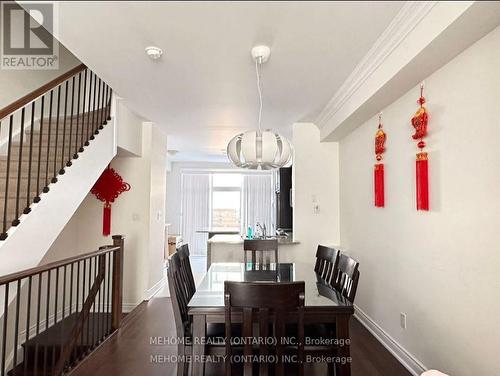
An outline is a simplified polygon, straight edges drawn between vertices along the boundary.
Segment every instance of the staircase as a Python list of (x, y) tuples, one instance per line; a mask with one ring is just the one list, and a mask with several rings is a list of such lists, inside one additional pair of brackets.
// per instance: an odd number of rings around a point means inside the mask
[[(70, 341), (72, 330), (78, 322), (79, 317), (78, 313), (74, 313), (32, 338), (22, 344), (23, 361), (7, 373), (11, 376), (56, 375), (56, 366), (61, 358), (65, 344)], [(88, 355), (95, 348), (96, 340), (99, 344), (108, 334), (111, 327), (111, 313), (104, 312), (102, 313), (90, 313), (88, 318), (83, 324), (82, 331), (82, 335), (77, 339), (72, 352), (67, 360), (67, 364), (76, 364)]]
[(8, 228), (20, 225), (20, 216), (31, 211), (31, 204), (41, 201), (41, 194), (49, 192), (51, 184), (57, 183), (57, 176), (65, 173), (65, 168), (72, 166), (72, 160), (77, 159), (104, 126), (111, 120), (110, 115), (112, 89), (82, 64), (29, 95), (0, 111), (0, 134), (6, 137), (7, 142), (2, 145), (0, 159), (0, 240), (5, 240), (8, 236)]
[[(0, 375), (18, 376), (22, 375), (59, 376), (67, 373), (119, 328), (122, 315), (123, 256), (124, 240), (122, 236), (113, 236), (113, 245), (105, 246), (96, 251), (27, 270), (0, 278), (0, 292), (4, 293), (5, 309), (0, 326)], [(10, 290), (15, 290), (15, 304), (7, 304)], [(8, 358), (9, 351), (12, 355)]]
[(53, 242), (74, 213), (106, 166), (116, 154), (115, 123), (111, 116), (112, 89), (85, 65), (81, 64), (0, 111), (0, 256), (3, 260), (0, 264), (0, 280), (0, 375), (61, 375), (70, 369), (118, 328), (121, 311), (121, 288), (123, 239), (114, 239), (114, 245), (89, 254), (41, 267), (37, 266)]

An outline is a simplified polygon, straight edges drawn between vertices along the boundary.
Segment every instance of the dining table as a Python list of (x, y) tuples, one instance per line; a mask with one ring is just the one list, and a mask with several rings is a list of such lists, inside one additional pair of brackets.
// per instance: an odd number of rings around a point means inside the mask
[[(350, 319), (354, 313), (354, 305), (326, 282), (322, 280), (314, 270), (314, 266), (306, 263), (295, 262), (263, 265), (256, 265), (241, 263), (212, 263), (188, 304), (188, 314), (192, 317), (193, 350), (192, 374), (196, 376), (204, 374), (204, 365), (201, 360), (205, 354), (206, 324), (225, 323), (224, 296), (224, 281), (273, 282), (277, 283), (300, 281), (305, 281), (304, 324), (326, 324), (335, 325), (337, 340), (346, 345), (338, 347), (337, 358), (349, 360), (338, 363), (338, 370), (342, 376), (351, 376), (349, 324)], [(232, 315), (232, 323), (242, 323), (242, 315)]]

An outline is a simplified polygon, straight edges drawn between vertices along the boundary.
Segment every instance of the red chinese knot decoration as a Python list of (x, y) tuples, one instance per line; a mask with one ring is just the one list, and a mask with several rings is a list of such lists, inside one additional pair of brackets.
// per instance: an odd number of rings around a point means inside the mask
[(112, 168), (108, 166), (103, 172), (92, 188), (91, 193), (95, 195), (97, 199), (104, 202), (103, 215), (103, 235), (106, 236), (110, 235), (111, 227), (111, 205), (120, 194), (130, 190), (130, 185), (123, 181), (122, 177)]
[(427, 136), (428, 114), (424, 106), (425, 100), (423, 96), (423, 84), (421, 84), (420, 91), (420, 97), (417, 102), (421, 106), (419, 108), (411, 120), (412, 125), (416, 132), (411, 136), (415, 140), (419, 140), (417, 146), (420, 150), (416, 155), (416, 202), (417, 210), (429, 211), (428, 168), (428, 154), (422, 150), (426, 147), (426, 143), (422, 139)]
[(385, 164), (381, 163), (385, 149), (386, 133), (382, 130), (381, 114), (379, 114), (379, 120), (378, 129), (375, 136), (375, 148), (376, 160), (377, 162), (374, 166), (374, 189), (375, 207), (384, 207), (385, 203), (384, 180), (384, 165)]

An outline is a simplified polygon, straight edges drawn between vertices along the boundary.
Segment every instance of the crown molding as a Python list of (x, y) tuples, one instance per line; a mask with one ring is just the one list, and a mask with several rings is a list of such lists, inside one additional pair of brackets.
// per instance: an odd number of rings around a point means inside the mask
[(328, 122), (342, 107), (372, 74), (401, 43), (407, 36), (422, 20), (438, 2), (436, 1), (407, 1), (389, 25), (358, 64), (317, 117), (315, 123), (321, 130)]

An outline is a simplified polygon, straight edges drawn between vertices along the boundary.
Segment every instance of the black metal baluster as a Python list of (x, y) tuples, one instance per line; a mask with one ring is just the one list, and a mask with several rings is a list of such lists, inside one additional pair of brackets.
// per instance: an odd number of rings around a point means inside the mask
[[(79, 287), (80, 283), (80, 266), (81, 262), (79, 261), (78, 260), (77, 267), (76, 287), (76, 310), (77, 316), (78, 318), (79, 308), (79, 301), (80, 291)], [(75, 354), (75, 358), (77, 358), (80, 356), (80, 352), (81, 348), (78, 348), (77, 343), (75, 343), (75, 346), (73, 352)]]
[(2, 347), (1, 362), (1, 376), (5, 376), (6, 366), (6, 349), (7, 345), (8, 315), (8, 310), (9, 288), (9, 284), (8, 282), (5, 286), (4, 308), (3, 333)]
[(35, 341), (35, 353), (34, 360), (35, 368), (34, 366), (35, 375), (39, 374), (38, 373), (38, 336), (40, 332), (41, 299), (41, 291), (43, 275), (43, 272), (38, 274), (38, 289), (37, 310), (36, 322)]
[(74, 265), (73, 262), (70, 266), (70, 286), (69, 305), (69, 316), (73, 315), (72, 314), (73, 300), (73, 291), (74, 273)]
[[(62, 317), (61, 322), (65, 319), (66, 306), (65, 305), (66, 299), (66, 295), (67, 275), (67, 265), (64, 265), (63, 274), (63, 284), (62, 305)], [(63, 341), (63, 334), (64, 336), (63, 329), (63, 325), (61, 325), (60, 328), (60, 342), (62, 345)], [(59, 358), (63, 357), (62, 356), (63, 351), (63, 347), (61, 344), (59, 354)]]
[(81, 71), (78, 75), (78, 81), (77, 102), (77, 109), (76, 120), (75, 141), (75, 151), (73, 155), (73, 158), (77, 159), (78, 157), (78, 152), (80, 148), (78, 144), (79, 134), (80, 129), (79, 128), (80, 109), (81, 91)]
[(15, 335), (14, 339), (14, 343), (13, 352), (14, 350), (13, 359), (13, 367), (15, 368), (17, 365), (18, 340), (19, 334), (19, 321), (20, 311), (21, 289), (21, 279), (18, 279), (17, 283), (16, 298), (16, 307), (15, 322), (14, 335)]
[[(57, 323), (58, 313), (58, 305), (59, 285), (59, 271), (60, 267), (56, 268), (55, 287), (55, 293), (54, 302), (55, 300), (54, 309), (54, 325), (58, 324)], [(52, 353), (51, 368), (55, 367), (56, 361), (55, 355), (56, 351), (56, 343), (54, 343), (52, 347)]]
[(101, 103), (102, 99), (101, 94), (102, 91), (101, 90), (102, 81), (99, 77), (98, 79), (98, 83), (99, 82), (97, 90), (97, 102), (96, 126), (96, 130), (98, 134), (100, 129), (101, 123)]
[[(21, 111), (20, 139), (19, 146), (19, 154), (18, 167), (17, 176), (16, 199), (16, 217), (12, 223), (13, 226), (17, 226), (21, 222), (19, 221), (20, 213), (19, 211), (20, 201), (21, 176), (22, 172), (22, 162), (23, 144), (24, 132), (25, 110), (24, 106)], [(8, 192), (8, 190), (5, 191)]]
[(57, 159), (59, 144), (58, 145), (59, 131), (60, 107), (61, 87), (61, 85), (60, 84), (58, 87), (57, 112), (56, 127), (56, 132), (54, 148), (55, 149), (54, 162), (54, 174), (51, 180), (52, 183), (56, 183), (58, 181), (57, 176), (58, 172), (57, 167)]
[(105, 299), (105, 286), (106, 288), (105, 269), (106, 265), (105, 261), (105, 257), (100, 257), (100, 263), (104, 263), (103, 264), (101, 268), (104, 272), (103, 279), (101, 283), (101, 293), (100, 298), (101, 296), (100, 303), (101, 301), (100, 318), (100, 341), (102, 341), (104, 337), (105, 327), (105, 320), (104, 322), (105, 314), (105, 305), (104, 307)]
[[(49, 318), (50, 306), (50, 297), (51, 275), (51, 271), (49, 268), (47, 276), (47, 285), (46, 306), (46, 316), (45, 331), (47, 331), (49, 327), (49, 322), (50, 316)], [(48, 344), (44, 344), (44, 357), (43, 361), (44, 365), (43, 364), (44, 375), (48, 374), (47, 373), (47, 358)]]
[[(96, 309), (98, 308), (97, 303), (98, 301), (97, 296), (98, 292), (97, 290), (96, 295), (94, 300), (93, 309), (94, 317), (92, 325), (93, 326), (92, 331), (93, 329), (92, 343), (92, 347), (94, 348), (96, 344), (97, 340), (96, 339), (96, 335), (98, 336), (97, 332), (98, 328), (96, 330), (96, 322), (97, 324)], [(96, 282), (98, 270), (98, 261), (96, 257), (93, 257), (94, 261), (94, 267), (93, 280), (94, 280), (93, 284), (97, 283)]]
[[(95, 315), (96, 334), (96, 338), (94, 344), (95, 345), (99, 344), (100, 330), (100, 301), (101, 289), (102, 285), (100, 283), (97, 287), (97, 292), (95, 298), (95, 306), (94, 311)], [(96, 257), (96, 272), (97, 272), (95, 281), (97, 282), (99, 272), (100, 268), (100, 261), (98, 257)]]
[(31, 114), (30, 131), (30, 140), (29, 153), (28, 168), (28, 172), (27, 191), (26, 206), (24, 210), (24, 214), (30, 213), (31, 209), (30, 207), (31, 203), (31, 182), (32, 178), (31, 174), (32, 170), (33, 150), (34, 127), (35, 104), (35, 102), (32, 102)]
[(99, 124), (99, 129), (103, 129), (104, 115), (104, 104), (105, 100), (104, 98), (105, 90), (105, 85), (104, 81), (101, 80), (102, 88), (100, 86), (101, 92), (101, 98), (99, 118), (100, 119)]
[[(82, 308), (83, 310), (83, 305), (86, 299), (85, 292), (85, 287), (86, 267), (86, 260), (83, 260), (83, 264), (82, 283)], [(86, 322), (82, 323), (81, 340), (83, 355), (84, 355), (86, 350), (84, 344), (84, 331), (85, 323)]]
[(106, 261), (105, 254), (102, 256), (100, 256), (100, 261), (103, 265), (102, 269), (104, 273), (103, 278), (101, 285), (101, 297), (100, 301), (101, 307), (100, 324), (101, 328), (100, 337), (100, 341), (103, 341), (105, 336), (105, 326), (106, 322), (105, 320), (106, 314), (105, 315), (106, 308), (105, 308), (106, 286)]
[(42, 153), (41, 155), (43, 141), (42, 140), (43, 134), (44, 110), (45, 100), (45, 96), (44, 94), (41, 98), (41, 115), (40, 119), (39, 142), (38, 159), (37, 168), (37, 179), (36, 192), (36, 196), (33, 200), (34, 203), (38, 203), (40, 200), (40, 175), (41, 169), (40, 169), (42, 161), (41, 159)]
[(108, 336), (110, 333), (111, 322), (110, 320), (111, 316), (110, 311), (111, 313), (110, 304), (110, 291), (111, 283), (110, 285), (111, 267), (111, 256), (111, 252), (107, 254), (107, 311), (106, 309), (107, 314), (106, 318), (107, 316), (106, 332)]
[(71, 160), (72, 158), (72, 140), (73, 126), (74, 106), (75, 86), (75, 76), (73, 76), (72, 79), (72, 87), (71, 106), (70, 127), (69, 132), (68, 153), (68, 159), (66, 165), (69, 168), (72, 164)]
[(112, 101), (113, 91), (111, 87), (109, 87), (109, 95), (107, 111), (107, 121), (110, 121), (111, 119), (111, 105)]
[(97, 110), (96, 119), (96, 123), (94, 124), (95, 130), (95, 132), (94, 132), (96, 135), (99, 134), (99, 129), (100, 123), (99, 125), (100, 113), (99, 106), (101, 99), (100, 94), (101, 96), (101, 80), (102, 79), (98, 78), (99, 82), (99, 86), (97, 94), (97, 102), (96, 107), (97, 105), (96, 112)]
[(97, 115), (95, 114), (96, 110), (96, 98), (97, 90), (96, 92), (97, 84), (97, 75), (94, 74), (94, 90), (93, 105), (92, 124), (92, 134), (98, 134), (98, 130), (96, 128)]
[[(91, 339), (90, 332), (91, 314), (89, 311), (89, 314), (87, 324), (87, 343), (89, 346), (88, 350), (90, 353), (92, 346), (92, 344), (90, 340)], [(90, 295), (91, 287), (92, 265), (92, 258), (89, 258), (89, 267), (88, 286), (88, 291)]]
[(104, 89), (105, 93), (103, 103), (103, 124), (106, 125), (107, 123), (107, 107), (109, 92), (109, 88), (107, 84), (105, 82), (104, 84)]
[[(32, 276), (29, 276), (28, 283), (27, 309), (26, 319), (25, 340), (25, 345), (29, 340), (31, 316), (31, 304), (32, 282)], [(29, 357), (29, 351), (26, 349), (24, 352), (24, 360), (23, 358), (24, 366), (24, 374), (27, 375), (27, 369), (29, 361), (28, 359)]]
[[(94, 138), (93, 131), (91, 123), (91, 119), (92, 117), (92, 125), (93, 123), (93, 111), (91, 116), (91, 96), (93, 99), (92, 92), (92, 80), (93, 76), (95, 81), (95, 73), (94, 75), (92, 71), (90, 71), (91, 76), (90, 76), (89, 97), (88, 109), (87, 130), (87, 141), (88, 139), (86, 146), (90, 145), (89, 144), (89, 140), (93, 140)], [(94, 84), (94, 96), (95, 94), (95, 83)], [(90, 133), (90, 137), (89, 134), (89, 127), (91, 132)]]
[(62, 133), (63, 138), (61, 154), (61, 167), (59, 171), (59, 174), (64, 174), (65, 172), (64, 166), (65, 166), (64, 156), (65, 154), (66, 129), (67, 119), (67, 107), (68, 91), (69, 81), (66, 81), (65, 88), (65, 95), (64, 108), (63, 129), (63, 135)]
[[(46, 154), (47, 154), (46, 168), (45, 177), (45, 185), (43, 189), (44, 194), (45, 193), (49, 192), (49, 168), (50, 150), (51, 136), (52, 118), (53, 96), (53, 90), (50, 91), (49, 110), (48, 135)], [(56, 147), (57, 149), (57, 144)]]
[[(94, 348), (99, 342), (99, 303), (100, 289), (100, 285), (97, 286), (97, 291), (96, 296), (94, 302), (94, 314), (95, 318), (94, 322), (95, 330), (95, 335), (93, 343), (94, 343)], [(95, 268), (94, 283), (97, 283), (99, 272), (99, 261), (98, 257), (95, 257)]]
[(8, 148), (7, 164), (6, 169), (6, 182), (5, 187), (4, 208), (3, 227), (3, 231), (0, 236), (0, 240), (5, 240), (7, 237), (7, 230), (8, 202), (8, 198), (10, 171), (11, 147), (12, 140), (13, 122), (13, 115), (10, 116), (9, 125)]
[(85, 108), (86, 98), (87, 78), (87, 69), (85, 69), (84, 76), (83, 100), (82, 111), (82, 120), (81, 135), (81, 139), (79, 152), (83, 152), (84, 150), (83, 146), (86, 144), (85, 133), (84, 131), (85, 127)]

